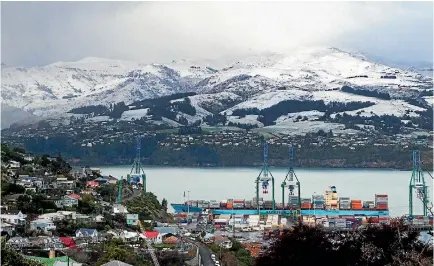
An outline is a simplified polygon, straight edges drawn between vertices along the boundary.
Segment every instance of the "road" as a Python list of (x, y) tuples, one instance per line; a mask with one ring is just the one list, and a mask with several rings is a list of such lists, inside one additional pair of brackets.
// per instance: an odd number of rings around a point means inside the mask
[(201, 262), (203, 266), (215, 266), (215, 263), (212, 261), (211, 256), (212, 252), (210, 251), (208, 247), (207, 247), (203, 244), (192, 240), (187, 238), (182, 238), (186, 241), (196, 245), (199, 249), (199, 253), (201, 257)]

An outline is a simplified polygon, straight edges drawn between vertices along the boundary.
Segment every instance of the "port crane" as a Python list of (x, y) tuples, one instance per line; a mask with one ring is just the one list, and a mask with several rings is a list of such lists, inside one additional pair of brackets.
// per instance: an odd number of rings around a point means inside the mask
[[(288, 188), (289, 192), (289, 196), (294, 196), (294, 191), (296, 187), (298, 189), (297, 194), (298, 198), (297, 209), (300, 214), (301, 212), (301, 188), (299, 180), (296, 174), (295, 173), (293, 166), (294, 156), (294, 148), (292, 144), (289, 149), (289, 169), (284, 180), (281, 185), (282, 191), (282, 201), (283, 209), (285, 206), (285, 188)], [(294, 179), (295, 176), (295, 181)]]
[(270, 180), (272, 183), (272, 209), (275, 210), (275, 182), (274, 177), (271, 173), (268, 168), (268, 143), (265, 139), (264, 146), (264, 160), (262, 169), (255, 181), (256, 185), (256, 202), (258, 209), (258, 215), (260, 211), (259, 198), (259, 183), (261, 183), (262, 184), (263, 194), (268, 194), (268, 188)]
[(410, 180), (409, 189), (409, 215), (413, 216), (413, 199), (414, 197), (413, 192), (416, 192), (416, 197), (422, 201), (423, 207), (423, 216), (427, 216), (429, 210), (428, 206), (429, 202), (428, 197), (428, 187), (425, 181), (424, 174), (421, 167), (420, 150), (413, 150), (413, 168), (412, 175)]
[(141, 159), (141, 137), (137, 135), (136, 140), (136, 156), (133, 163), (130, 173), (130, 174), (127, 175), (127, 180), (129, 184), (130, 182), (132, 177), (142, 179), (143, 189), (143, 193), (146, 193), (146, 175), (140, 161)]
[(160, 265), (150, 242), (145, 233), (145, 230), (143, 225), (139, 219), (138, 222), (140, 232), (144, 239), (146, 243), (148, 252), (150, 253), (153, 263), (154, 266), (160, 266)]
[[(137, 135), (136, 140), (136, 156), (133, 163), (130, 174), (127, 175), (127, 180), (128, 184), (130, 183), (132, 178), (135, 178), (142, 179), (143, 189), (143, 193), (146, 193), (146, 175), (144, 171), (140, 161), (141, 155), (141, 137)], [(118, 182), (118, 192), (117, 196), (116, 203), (121, 203), (123, 195), (123, 184), (124, 180), (123, 175)], [(133, 173), (134, 170), (134, 175)]]

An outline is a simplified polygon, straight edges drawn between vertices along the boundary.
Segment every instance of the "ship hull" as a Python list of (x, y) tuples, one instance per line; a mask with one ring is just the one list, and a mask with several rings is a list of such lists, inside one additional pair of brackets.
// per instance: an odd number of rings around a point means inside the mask
[[(306, 216), (310, 215), (319, 216), (389, 216), (389, 210), (301, 210), (301, 215)], [(213, 209), (210, 212), (217, 215), (222, 214), (249, 215), (257, 215), (259, 210), (251, 209)], [(199, 213), (203, 211), (202, 208), (190, 206), (189, 208), (183, 204), (171, 204), (176, 213), (184, 212), (184, 213), (188, 212), (193, 213)], [(260, 212), (261, 215), (273, 214), (288, 215), (292, 214), (290, 210), (281, 210), (261, 209)]]

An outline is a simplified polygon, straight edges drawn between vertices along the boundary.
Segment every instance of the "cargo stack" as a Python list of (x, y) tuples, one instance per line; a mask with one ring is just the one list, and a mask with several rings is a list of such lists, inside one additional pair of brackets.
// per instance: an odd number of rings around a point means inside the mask
[(198, 205), (197, 207), (204, 209), (208, 209), (209, 207), (209, 201), (201, 200), (199, 202), (198, 200)]
[(233, 208), (236, 209), (243, 209), (245, 207), (244, 202), (244, 200), (234, 200), (233, 203)]
[(312, 208), (311, 203), (311, 199), (309, 198), (305, 198), (301, 199), (301, 209), (308, 210), (306, 209), (310, 209)]
[(339, 200), (339, 209), (343, 210), (347, 210), (351, 209), (351, 203), (350, 198), (346, 197), (341, 197)]
[(312, 198), (312, 205), (313, 209), (324, 209), (325, 207), (325, 203), (324, 196), (322, 195), (313, 195)]
[(336, 191), (335, 187), (331, 187), (331, 190), (327, 191), (326, 190), (325, 199), (325, 208), (328, 209), (333, 210), (337, 210), (338, 208), (338, 194)]
[(288, 207), (291, 208), (298, 209), (299, 207), (299, 203), (298, 196), (289, 196), (288, 199)]
[(354, 210), (361, 210), (363, 206), (362, 203), (362, 201), (360, 200), (351, 200), (351, 209)]
[(268, 200), (269, 201), (264, 201), (264, 209), (272, 209), (272, 201)]
[(226, 207), (228, 210), (233, 209), (233, 199), (228, 199), (227, 202), (227, 206)]
[(219, 202), (215, 200), (211, 200), (209, 203), (209, 207), (212, 209), (216, 209), (220, 208), (220, 204)]
[(335, 227), (340, 228), (346, 228), (346, 219), (342, 218), (338, 218), (336, 219), (335, 220)]
[(281, 210), (279, 209), (283, 209), (283, 203), (275, 203), (275, 205), (276, 209)]
[[(254, 197), (252, 201), (252, 206), (255, 210), (256, 209), (258, 208), (256, 200), (256, 197)], [(259, 206), (262, 210), (264, 207), (264, 203), (263, 198), (259, 198)]]
[(252, 203), (252, 201), (248, 200), (250, 201), (246, 200), (244, 203), (245, 203), (245, 208), (248, 209), (252, 209), (253, 208)]
[(377, 210), (388, 210), (388, 195), (380, 195), (376, 194), (375, 197), (375, 205)]
[(375, 209), (375, 202), (373, 201), (364, 201), (363, 204), (363, 209)]
[(221, 200), (220, 207), (223, 209), (227, 209), (227, 202), (228, 201), (224, 200), (222, 202)]

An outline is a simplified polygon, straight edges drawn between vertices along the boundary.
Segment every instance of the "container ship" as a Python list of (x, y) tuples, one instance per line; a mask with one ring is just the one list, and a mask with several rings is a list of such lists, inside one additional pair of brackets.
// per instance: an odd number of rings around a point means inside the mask
[(389, 216), (388, 199), (388, 195), (380, 194), (376, 194), (374, 200), (370, 201), (364, 201), (357, 199), (352, 199), (348, 197), (339, 197), (334, 186), (323, 195), (313, 195), (309, 198), (303, 198), (296, 196), (288, 196), (288, 202), (284, 205), (281, 203), (275, 203), (275, 211), (272, 207), (272, 201), (264, 201), (263, 198), (259, 198), (259, 205), (258, 207), (256, 197), (252, 200), (238, 199), (229, 199), (220, 201), (214, 200), (190, 200), (182, 204), (171, 204), (176, 213), (199, 213), (207, 211), (217, 215), (227, 214), (242, 215), (257, 215), (259, 210), (260, 215), (276, 214), (285, 215), (290, 215), (300, 208), (301, 216), (307, 216), (311, 215), (316, 216)]

